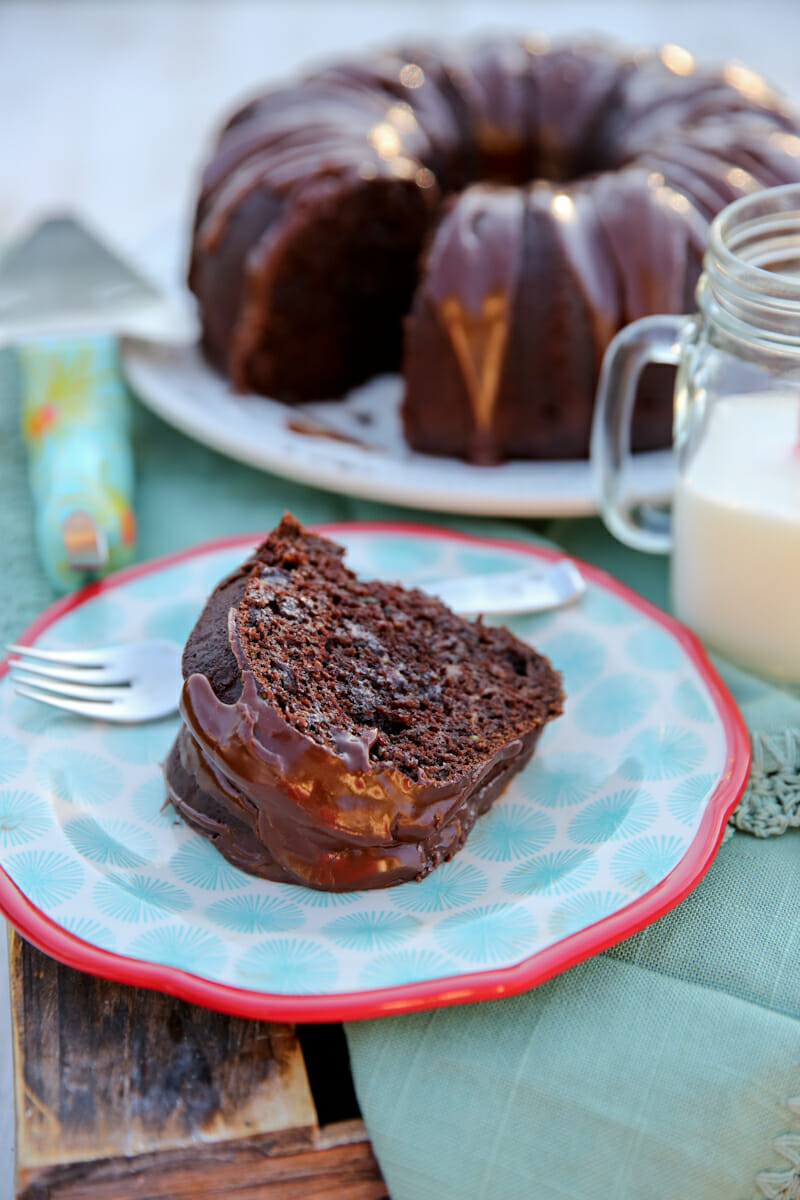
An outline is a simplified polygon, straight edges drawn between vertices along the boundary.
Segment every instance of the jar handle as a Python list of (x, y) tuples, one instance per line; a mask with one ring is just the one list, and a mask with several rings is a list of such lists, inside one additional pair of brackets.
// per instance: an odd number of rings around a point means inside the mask
[(651, 553), (668, 553), (673, 545), (669, 519), (645, 506), (635, 515), (635, 502), (625, 498), (621, 487), (631, 456), (631, 425), (638, 381), (648, 363), (677, 364), (696, 323), (692, 316), (663, 314), (641, 318), (624, 327), (611, 341), (604, 355), (596, 398), (591, 441), (591, 458), (600, 498), (603, 519), (610, 532), (626, 545)]

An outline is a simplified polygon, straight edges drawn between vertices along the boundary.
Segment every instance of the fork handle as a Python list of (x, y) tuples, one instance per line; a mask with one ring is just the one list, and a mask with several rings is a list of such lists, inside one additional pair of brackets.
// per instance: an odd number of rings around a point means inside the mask
[(57, 589), (64, 592), (131, 561), (135, 546), (135, 521), (132, 508), (134, 470), (130, 433), (130, 402), (119, 370), (116, 342), (112, 337), (100, 335), (89, 338), (50, 338), (24, 344), (18, 348), (22, 396), (22, 432), (29, 451), (30, 481), (34, 500), (37, 547), (46, 574)]

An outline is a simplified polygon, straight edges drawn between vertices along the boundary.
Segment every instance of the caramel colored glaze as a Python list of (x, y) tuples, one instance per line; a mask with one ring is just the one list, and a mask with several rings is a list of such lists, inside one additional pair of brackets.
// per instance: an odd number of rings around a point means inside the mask
[(230, 705), (219, 700), (204, 675), (191, 675), (182, 687), (181, 712), (185, 723), (166, 766), (170, 800), (190, 825), (213, 841), (220, 852), (236, 866), (265, 878), (333, 891), (383, 887), (422, 877), (459, 850), (478, 816), (487, 810), (509, 781), (530, 759), (541, 731), (537, 729), (503, 747), (473, 775), (448, 784), (413, 783), (398, 772), (370, 764), (368, 740), (341, 734), (335, 754), (290, 727), (260, 696), (252, 672), (244, 672), (241, 697)]
[(484, 297), (479, 317), (474, 317), (455, 296), (450, 298), (441, 306), (441, 317), (452, 343), (469, 396), (475, 429), (473, 457), (478, 460), (485, 455), (487, 438), (492, 422), (498, 391), (505, 347), (507, 341), (510, 300), (508, 295), (493, 293)]
[(446, 217), (429, 252), (430, 295), (449, 340), (468, 397), (472, 429), (468, 457), (478, 462), (495, 460), (497, 456), (492, 432), (508, 336), (511, 307), (514, 301), (521, 264), (521, 246), (524, 205), (523, 193), (517, 188), (477, 185), (461, 194)]

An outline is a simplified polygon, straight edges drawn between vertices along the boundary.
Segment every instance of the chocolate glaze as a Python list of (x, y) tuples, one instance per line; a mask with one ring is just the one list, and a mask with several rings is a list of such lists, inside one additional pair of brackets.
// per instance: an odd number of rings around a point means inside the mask
[(343, 733), (335, 754), (290, 727), (259, 695), (252, 673), (244, 672), (241, 696), (232, 705), (219, 701), (206, 677), (192, 674), (184, 684), (180, 707), (185, 722), (165, 768), (170, 799), (188, 823), (211, 839), (226, 858), (247, 871), (269, 879), (336, 891), (388, 886), (423, 876), (459, 850), (478, 816), (486, 811), (511, 777), (529, 761), (540, 733), (538, 729), (500, 749), (477, 773), (446, 784), (413, 784), (398, 772), (370, 764), (368, 742)]
[[(612, 175), (601, 176), (592, 184), (590, 196), (599, 226), (599, 243), (606, 246), (619, 279), (619, 322), (624, 325), (650, 313), (682, 311), (687, 295), (685, 281), (693, 263), (699, 268), (702, 244), (705, 239), (706, 221), (689, 200), (663, 184), (659, 186), (647, 171), (641, 168), (629, 168)], [(662, 270), (657, 272), (648, 269), (651, 261), (662, 263)], [(630, 234), (632, 224), (639, 236), (632, 240)]]
[[(592, 401), (591, 384), (600, 362), (601, 336), (616, 318), (617, 282), (603, 243), (580, 244), (578, 232), (567, 235), (558, 202), (565, 202), (573, 213), (577, 207), (567, 190), (539, 183), (528, 189), (503, 189), (505, 203), (495, 203), (497, 189), (480, 187), (463, 192), (437, 232), (407, 326), (405, 365), (407, 385), (403, 413), (407, 439), (416, 449), (459, 454), (483, 463), (510, 457), (571, 458), (584, 452)], [(458, 250), (463, 256), (460, 296), (483, 297), (482, 328), (466, 312), (458, 323), (446, 319), (454, 306), (452, 290), (458, 278)], [(437, 313), (437, 323), (449, 330), (447, 344), (431, 346), (430, 311)], [(470, 330), (474, 349), (472, 360), (453, 334)], [(485, 224), (469, 220), (479, 198), (488, 209)], [(503, 338), (490, 338), (503, 316)], [(500, 350), (495, 362), (488, 357), (494, 345)], [(519, 395), (519, 380), (526, 381), (523, 401)], [(474, 360), (493, 368), (478, 372)], [(440, 371), (430, 370), (434, 355)], [(507, 266), (503, 288), (501, 269)], [(505, 310), (497, 302), (507, 297)], [(437, 253), (440, 243), (448, 255)]]
[(461, 306), (474, 318), (480, 317), (487, 296), (496, 293), (513, 297), (521, 264), (519, 252), (524, 206), (524, 194), (517, 188), (476, 184), (462, 193), (439, 230), (427, 254), (428, 288), (430, 294), (440, 306), (456, 296)]
[(517, 188), (477, 185), (464, 191), (440, 228), (428, 254), (429, 293), (449, 339), (453, 356), (469, 399), (471, 423), (474, 431), (469, 457), (477, 461), (491, 460), (495, 456), (492, 429), (509, 327), (511, 301), (515, 295), (521, 262), (520, 249), (524, 211), (524, 194)]
[[(376, 372), (397, 369), (405, 313), (405, 434), (413, 448), (493, 462), (504, 457), (586, 456), (599, 363), (607, 343), (632, 314), (686, 310), (711, 217), (746, 189), (800, 180), (797, 116), (783, 99), (742, 66), (704, 69), (677, 47), (635, 53), (597, 42), (550, 43), (545, 38), (504, 36), (460, 46), (406, 45), (367, 58), (337, 62), (249, 104), (228, 123), (205, 174), (196, 214), (191, 283), (200, 303), (206, 348), (236, 385), (293, 401), (338, 396)], [(463, 257), (439, 252), (451, 234), (437, 234), (437, 226), (462, 219), (447, 198), (475, 183), (497, 183), (523, 189), (536, 181), (536, 199), (524, 222), (499, 191), (489, 202), (495, 211), (479, 256), (462, 237)], [(654, 368), (645, 373), (634, 429), (634, 446), (643, 449), (670, 442), (671, 387), (646, 388)], [(527, 275), (542, 297), (555, 296), (561, 318), (524, 294)], [(541, 312), (542, 330), (530, 330), (532, 312)], [(360, 236), (370, 239), (368, 254), (358, 256)], [(385, 305), (383, 300), (400, 274), (403, 281)], [(526, 304), (527, 323), (514, 310)], [(333, 288), (331, 305), (318, 303)]]

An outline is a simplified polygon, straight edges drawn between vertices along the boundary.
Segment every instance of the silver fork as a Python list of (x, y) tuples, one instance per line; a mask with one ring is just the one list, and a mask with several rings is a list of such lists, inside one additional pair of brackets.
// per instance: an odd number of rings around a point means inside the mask
[[(53, 651), (15, 644), (6, 648), (15, 656), (10, 662), (11, 678), (19, 695), (81, 715), (119, 722), (139, 722), (163, 717), (176, 709), (181, 686), (181, 648), (169, 641), (157, 640), (86, 650)], [(566, 558), (542, 566), (538, 564), (508, 572), (456, 578), (421, 584), (422, 589), (442, 599), (455, 610), (467, 614), (502, 615), (550, 610), (575, 601), (587, 587), (576, 565)]]
[(182, 649), (168, 640), (152, 640), (89, 650), (53, 651), (31, 646), (13, 645), (6, 648), (16, 657), (10, 660), (11, 678), (18, 693), (31, 699), (86, 716), (117, 722), (140, 722), (166, 716), (176, 709), (182, 681), (180, 665)]

